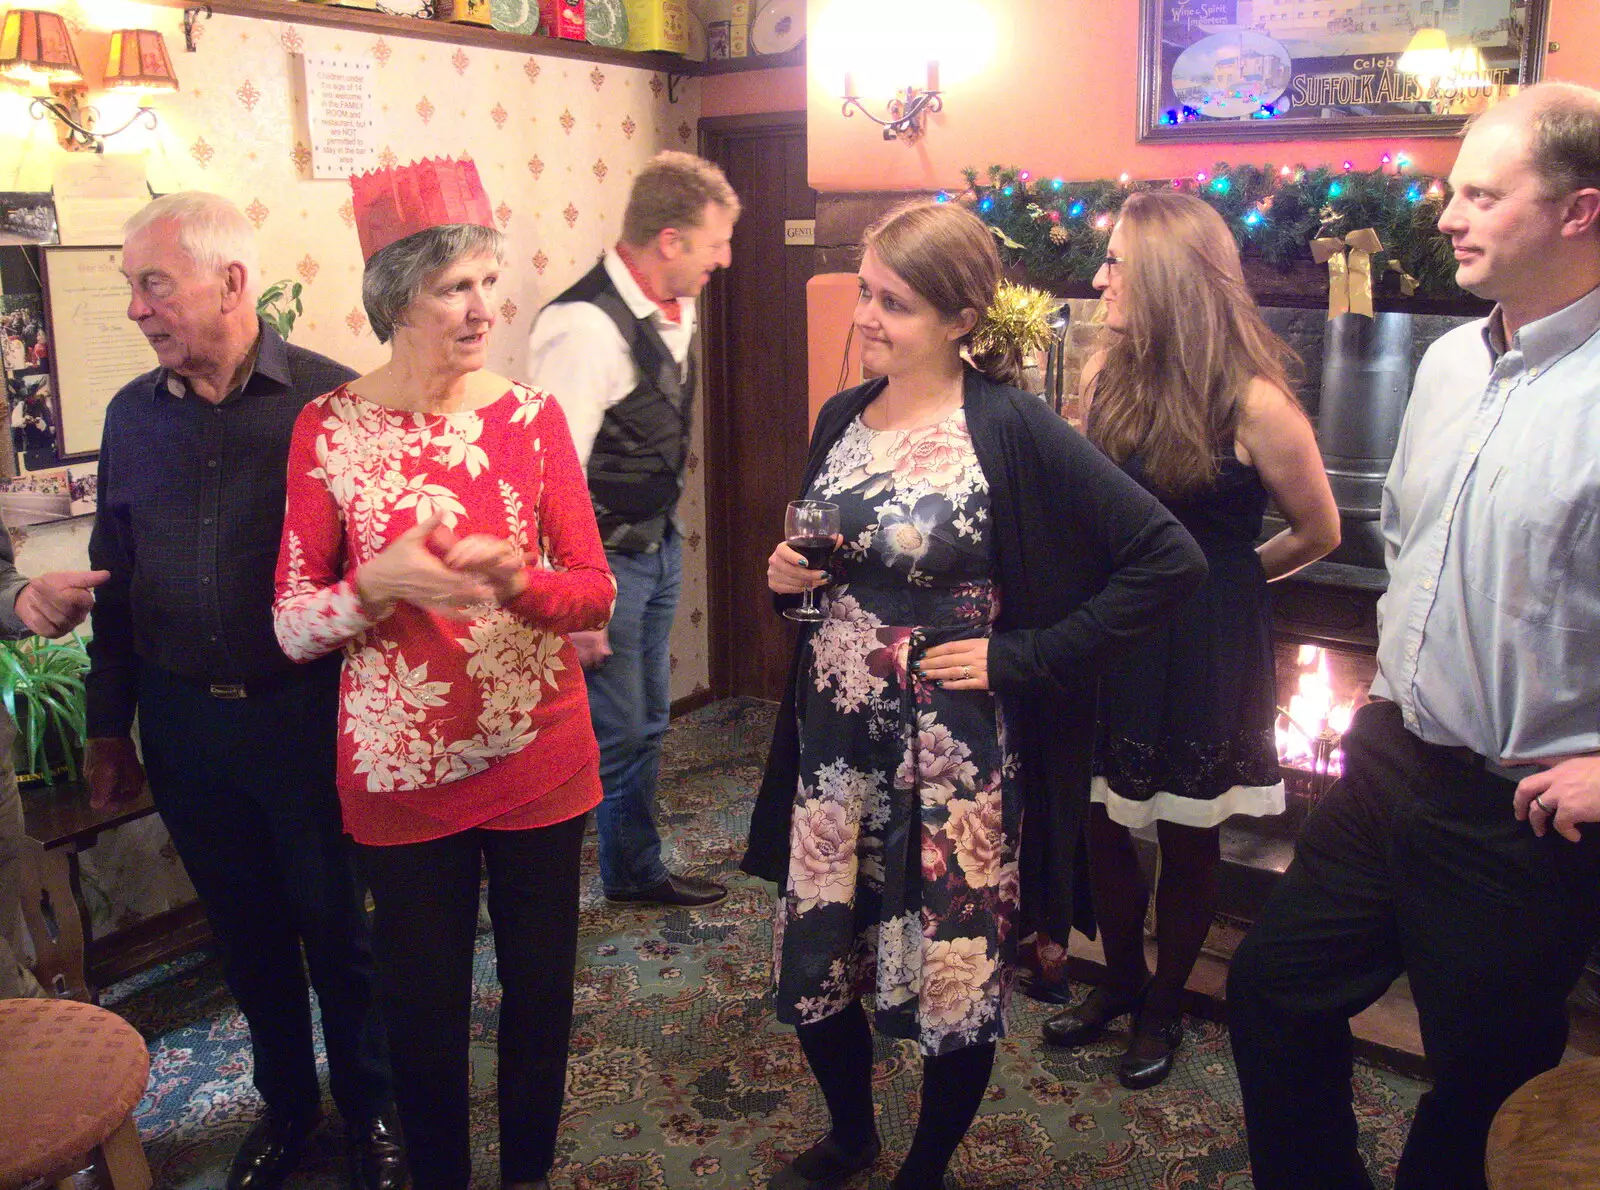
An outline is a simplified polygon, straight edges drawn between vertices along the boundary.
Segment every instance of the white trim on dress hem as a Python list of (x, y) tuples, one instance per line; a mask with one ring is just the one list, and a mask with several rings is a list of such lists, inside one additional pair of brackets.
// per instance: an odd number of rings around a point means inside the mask
[(1156, 821), (1165, 821), (1198, 828), (1214, 827), (1233, 815), (1270, 816), (1283, 813), (1285, 809), (1285, 784), (1281, 781), (1271, 786), (1234, 786), (1213, 800), (1187, 797), (1164, 791), (1158, 792), (1146, 801), (1122, 797), (1111, 788), (1106, 778), (1096, 775), (1091, 781), (1091, 801), (1105, 806), (1109, 817), (1118, 824), (1135, 830)]

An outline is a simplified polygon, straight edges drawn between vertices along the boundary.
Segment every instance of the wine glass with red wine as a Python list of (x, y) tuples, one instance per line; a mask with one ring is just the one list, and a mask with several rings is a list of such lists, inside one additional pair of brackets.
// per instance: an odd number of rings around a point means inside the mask
[[(788, 503), (785, 520), (785, 538), (788, 545), (805, 558), (807, 567), (814, 570), (823, 569), (836, 547), (836, 538), (840, 530), (840, 511), (838, 505), (823, 501), (799, 500)], [(814, 589), (806, 589), (801, 606), (784, 609), (783, 616), (803, 622), (819, 622), (825, 619), (824, 613), (815, 607)]]

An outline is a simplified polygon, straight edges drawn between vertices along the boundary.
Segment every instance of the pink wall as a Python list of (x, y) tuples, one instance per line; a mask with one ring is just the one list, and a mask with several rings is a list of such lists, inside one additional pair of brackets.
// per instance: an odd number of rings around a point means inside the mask
[(844, 347), (851, 324), (857, 293), (857, 279), (854, 273), (829, 273), (813, 277), (807, 286), (809, 381), (809, 416), (813, 425), (822, 404), (841, 387), (838, 383), (842, 368), (847, 376), (843, 387), (849, 387), (860, 379), (860, 354), (858, 341), (852, 341), (849, 367), (844, 369)]
[[(1139, 38), (1139, 0), (982, 0), (995, 22), (996, 52), (988, 67), (974, 78), (948, 86), (946, 111), (933, 118), (929, 134), (916, 144), (885, 143), (876, 127), (860, 117), (841, 118), (838, 95), (841, 79), (812, 76), (808, 81), (811, 182), (818, 191), (932, 189), (959, 185), (963, 166), (1017, 165), (1039, 174), (1079, 179), (1114, 177), (1125, 170), (1140, 178), (1166, 177), (1210, 168), (1216, 161), (1274, 163), (1353, 161), (1361, 168), (1375, 167), (1382, 152), (1403, 147), (1424, 171), (1446, 173), (1454, 152), (1451, 139), (1374, 139), (1186, 145), (1139, 145), (1136, 140), (1137, 47)], [(1600, 85), (1600, 0), (1551, 0), (1550, 38), (1562, 47), (1547, 57), (1546, 76)], [(813, 26), (827, 8), (857, 0), (809, 0), (808, 18)]]
[(774, 69), (707, 76), (701, 82), (701, 118), (784, 112), (798, 112), (806, 109), (806, 72), (802, 65)]

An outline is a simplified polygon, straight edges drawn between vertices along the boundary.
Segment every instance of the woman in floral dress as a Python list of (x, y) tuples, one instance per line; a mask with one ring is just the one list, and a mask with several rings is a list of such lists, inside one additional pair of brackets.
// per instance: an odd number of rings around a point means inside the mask
[[(880, 1151), (870, 1095), (871, 1041), (862, 995), (872, 994), (879, 1031), (916, 1042), (925, 1059), (922, 1107), (915, 1138), (893, 1184), (899, 1190), (934, 1188), (976, 1113), (1004, 1025), (1029, 874), (1070, 899), (1070, 863), (1088, 787), (1085, 697), (1094, 664), (1177, 605), (1204, 570), (1192, 541), (1155, 502), (1032, 396), (1009, 386), (1020, 361), (1004, 351), (966, 363), (962, 353), (994, 294), (1001, 270), (990, 233), (968, 212), (945, 204), (909, 203), (868, 233), (855, 320), (865, 366), (885, 378), (835, 396), (818, 420), (803, 494), (840, 505), (843, 536), (829, 573), (806, 569), (802, 556), (781, 543), (769, 558), (769, 586), (783, 598), (822, 585), (826, 619), (803, 638), (753, 822), (745, 869), (784, 885), (775, 933), (778, 1017), (794, 1025), (830, 1109), (832, 1130), (770, 1181), (779, 1190), (831, 1187), (873, 1164)], [(1025, 808), (1038, 801), (1041, 833), (1065, 823), (1030, 865), (1024, 842)], [(1048, 732), (1081, 754), (1051, 769)], [(1025, 706), (1032, 701), (1065, 718), (1052, 730)]]
[(377, 990), (390, 1041), (397, 1103), (417, 1190), (466, 1190), (471, 1173), (468, 1131), (468, 1045), (480, 870), (486, 862), (502, 998), (499, 1017), (500, 1166), (504, 1187), (546, 1187), (563, 1097), (576, 949), (579, 865), (586, 812), (600, 801), (599, 760), (577, 656), (564, 634), (605, 625), (615, 592), (567, 425), (554, 398), (483, 371), (502, 238), (489, 226), (460, 223), (424, 229), (365, 250), (364, 298), (373, 330), (393, 347), (386, 365), (306, 405), (294, 428), (274, 615), (278, 640), (295, 661), (344, 650), (337, 777), (345, 826), (373, 897)]

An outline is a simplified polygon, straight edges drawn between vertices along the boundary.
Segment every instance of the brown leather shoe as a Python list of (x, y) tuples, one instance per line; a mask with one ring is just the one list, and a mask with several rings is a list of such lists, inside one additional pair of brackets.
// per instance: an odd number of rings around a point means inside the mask
[(666, 878), (651, 888), (635, 893), (606, 894), (606, 899), (614, 903), (637, 903), (690, 908), (703, 907), (718, 903), (727, 896), (727, 888), (719, 883), (690, 876), (669, 873)]

